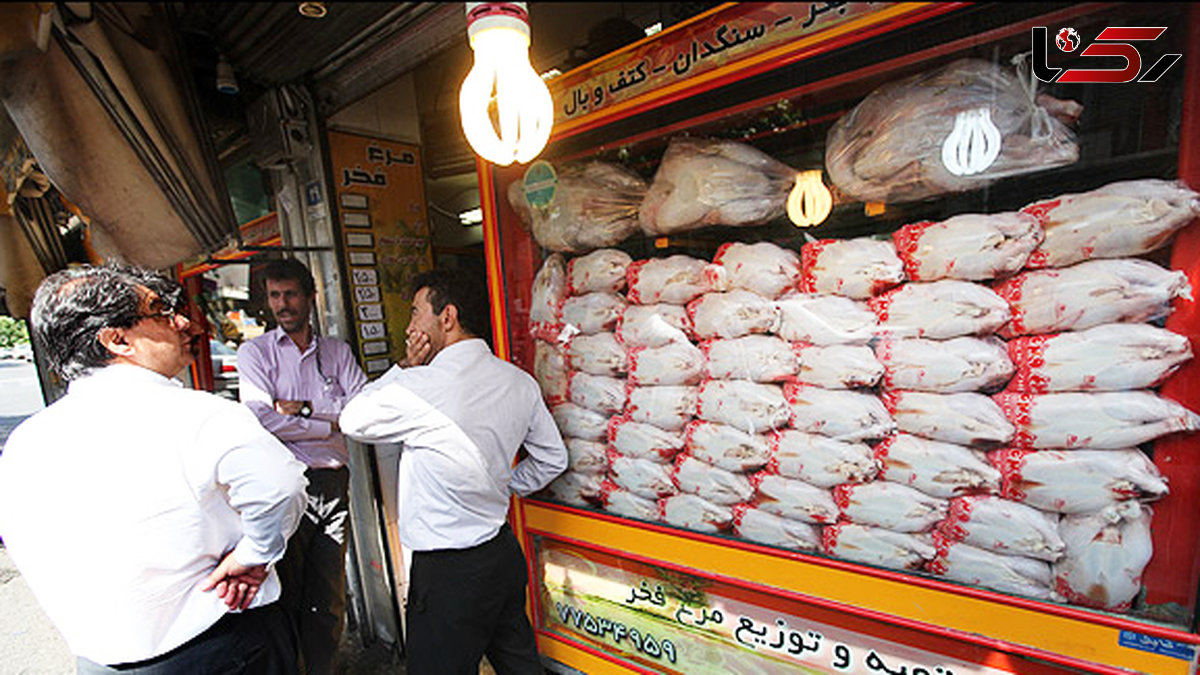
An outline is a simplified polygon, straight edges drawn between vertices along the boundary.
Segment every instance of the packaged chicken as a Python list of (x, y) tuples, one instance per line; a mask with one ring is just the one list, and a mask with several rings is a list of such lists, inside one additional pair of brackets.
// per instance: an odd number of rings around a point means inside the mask
[(994, 447), (1008, 443), (1014, 436), (1014, 427), (997, 403), (985, 395), (969, 392), (945, 394), (909, 391), (887, 391), (881, 397), (900, 431), (933, 440), (975, 447)]
[(674, 342), (687, 342), (691, 333), (691, 321), (684, 306), (668, 304), (653, 304), (649, 305), (628, 305), (618, 323), (616, 333), (619, 339), (630, 349), (638, 347), (658, 347)]
[(610, 455), (610, 480), (619, 487), (645, 499), (657, 499), (677, 494), (678, 490), (671, 478), (673, 467), (669, 464), (661, 464), (645, 459), (621, 456), (613, 450)]
[(564, 442), (568, 455), (568, 470), (579, 473), (602, 475), (607, 472), (609, 462), (607, 452), (608, 448), (607, 443), (570, 437), (564, 437)]
[[(834, 124), (826, 141), (825, 166), (833, 183), (842, 191), (861, 201), (894, 203), (980, 188), (999, 178), (1074, 163), (1080, 153), (1068, 125), (1076, 121), (1083, 108), (1076, 103), (1033, 94), (1028, 89), (1028, 78), (1021, 78), (1014, 69), (981, 59), (961, 59), (936, 69), (882, 85)], [(993, 143), (1000, 146), (995, 160), (982, 171), (950, 170), (943, 158), (947, 139), (958, 133), (963, 139), (950, 150), (966, 146), (972, 133), (967, 119), (988, 119), (996, 132)]]
[(697, 416), (701, 420), (726, 424), (750, 433), (758, 433), (786, 426), (789, 418), (789, 408), (779, 385), (757, 383), (739, 380), (709, 380), (699, 386)]
[(822, 531), (822, 551), (828, 555), (863, 563), (899, 570), (919, 570), (937, 554), (930, 535), (917, 533), (903, 533), (865, 525), (844, 522), (824, 527)]
[(937, 532), (949, 540), (961, 541), (976, 547), (1007, 555), (1018, 555), (1053, 562), (1061, 558), (1066, 548), (1058, 532), (1059, 515), (993, 495), (970, 495), (951, 499), (947, 518), (937, 525)]
[(750, 146), (732, 141), (683, 137), (671, 139), (640, 209), (639, 217), (643, 231), (650, 236), (688, 231), (711, 225), (748, 226), (764, 224), (782, 215), (787, 198), (795, 183), (796, 171)]
[(624, 456), (646, 459), (659, 463), (666, 464), (670, 463), (678, 453), (684, 449), (685, 441), (682, 433), (659, 428), (654, 425), (632, 421), (626, 416), (614, 418), (609, 422), (608, 437), (611, 448)]
[(1032, 216), (1018, 211), (994, 214), (962, 214), (940, 222), (923, 221), (906, 225), (892, 234), (898, 256), (903, 260), (907, 277), (912, 280), (929, 282), (947, 278), (975, 281), (1011, 276), (1023, 268), (1031, 253), (1042, 241), (1044, 235), (1040, 223)]
[(772, 300), (796, 289), (801, 273), (800, 256), (794, 251), (782, 248), (770, 242), (748, 243), (730, 242), (720, 245), (712, 262), (720, 268), (721, 282), (716, 287), (727, 289), (744, 289)]
[(594, 375), (584, 372), (576, 372), (570, 375), (568, 386), (568, 396), (570, 401), (594, 411), (606, 414), (615, 414), (620, 412), (624, 409), (627, 398), (625, 380), (601, 375)]
[(552, 342), (556, 340), (562, 328), (561, 319), (561, 307), (567, 296), (567, 278), (564, 258), (559, 254), (549, 254), (534, 278), (531, 291), (530, 330), (531, 334), (540, 339)]
[(747, 432), (728, 425), (710, 422), (694, 421), (688, 425), (685, 436), (686, 446), (691, 455), (708, 463), (730, 471), (741, 472), (759, 469), (766, 465), (769, 459), (770, 451), (766, 437), (760, 434)]
[(1004, 413), (1016, 427), (1016, 434), (1012, 440), (1013, 447), (1070, 449), (1074, 448), (1107, 449), (1131, 447), (1174, 432), (1200, 430), (1200, 416), (1177, 403), (1148, 391), (1126, 391), (1122, 392), (1025, 394), (1003, 392), (993, 397)]
[(1002, 472), (1002, 496), (1040, 509), (1068, 514), (1096, 512), (1118, 502), (1132, 499), (1151, 500), (1167, 495), (1168, 489), (1165, 480), (1151, 461), (1139, 450), (1134, 448), (1115, 450), (1037, 451), (1006, 449), (989, 453), (989, 461)]
[(1113, 611), (1127, 611), (1140, 591), (1142, 584), (1141, 577), (1153, 554), (1151, 531), (1152, 509), (1136, 502), (1130, 501), (1106, 508), (1100, 512), (1064, 516), (1058, 528), (1066, 546), (1066, 556), (1052, 566), (1056, 590), (1071, 603)]
[(827, 389), (810, 385), (790, 383), (784, 386), (784, 391), (792, 416), (792, 426), (802, 431), (819, 434), (844, 441), (858, 441), (883, 438), (896, 431), (896, 424), (878, 396), (866, 392)]
[(628, 350), (629, 380), (632, 385), (689, 385), (699, 383), (703, 374), (705, 361), (703, 351), (688, 341), (670, 342), (660, 347), (633, 347)]
[(986, 335), (997, 331), (1009, 321), (1010, 309), (1007, 300), (986, 287), (971, 282), (946, 279), (925, 283), (909, 283), (870, 300), (869, 305), (878, 315), (880, 335), (892, 338), (919, 337), (942, 340), (965, 335)]
[(544, 493), (555, 500), (578, 506), (593, 506), (595, 502), (599, 500), (601, 492), (602, 474), (584, 473), (572, 471), (565, 471), (547, 486)]
[(698, 495), (713, 503), (727, 506), (748, 501), (753, 496), (754, 489), (746, 475), (726, 470), (700, 460), (685, 453), (676, 459), (673, 477), (677, 486), (682, 493)]
[(881, 466), (880, 479), (911, 486), (933, 497), (947, 498), (976, 493), (998, 493), (1000, 489), (1000, 473), (988, 462), (985, 453), (958, 445), (930, 440), (902, 433), (887, 438), (873, 449), (874, 456)]
[(594, 292), (603, 293), (618, 293), (626, 287), (626, 271), (632, 259), (626, 252), (614, 249), (600, 249), (579, 257), (574, 258), (567, 263), (567, 282), (568, 292), (573, 295), (583, 295)]
[(995, 291), (1011, 305), (1012, 319), (999, 333), (1004, 337), (1084, 329), (1103, 324), (1119, 322), (1138, 323), (1165, 317), (1171, 312), (1171, 301), (1176, 298), (1191, 299), (1190, 287), (1184, 272), (1167, 270), (1149, 261), (1137, 259), (1089, 260), (1067, 268), (1026, 271), (995, 286)]
[(926, 566), (929, 572), (952, 580), (1001, 592), (1044, 600), (1053, 600), (1051, 567), (1048, 562), (1020, 556), (1004, 555), (956, 541), (942, 538), (935, 534), (934, 538), (937, 554)]
[(658, 521), (660, 515), (657, 500), (639, 496), (622, 488), (611, 481), (607, 480), (602, 483), (600, 500), (602, 507), (607, 511), (616, 515), (650, 521)]
[(778, 516), (807, 523), (824, 524), (836, 522), (839, 511), (829, 490), (820, 488), (800, 480), (786, 478), (767, 471), (761, 471), (749, 477), (756, 491), (753, 506)]
[(848, 484), (835, 487), (832, 492), (834, 501), (838, 506), (842, 517), (851, 522), (879, 527), (898, 532), (927, 532), (946, 516), (948, 505), (947, 500), (932, 497), (916, 489), (886, 480), (860, 484)]
[(599, 442), (607, 440), (607, 428), (608, 420), (606, 416), (573, 403), (567, 402), (555, 406), (551, 409), (552, 415), (563, 437), (572, 437)]
[(626, 306), (625, 300), (619, 294), (595, 292), (566, 298), (561, 307), (560, 316), (563, 327), (573, 335), (582, 334), (593, 334), (613, 331)]
[(646, 183), (633, 172), (618, 165), (598, 162), (588, 162), (584, 164), (558, 167), (556, 186), (548, 205), (531, 205), (526, 197), (523, 181), (516, 181), (508, 188), (508, 199), (514, 210), (527, 225), (539, 245), (550, 250), (564, 252), (583, 252), (614, 245), (626, 239), (638, 229), (638, 210), (646, 191)]
[(628, 369), (626, 349), (617, 340), (614, 333), (605, 333), (578, 335), (570, 339), (566, 348), (569, 366), (574, 370), (581, 371), (591, 374), (613, 377), (624, 375)]
[(536, 339), (534, 357), (534, 374), (547, 404), (551, 406), (566, 402), (569, 398), (569, 373), (565, 351), (558, 345)]
[(713, 379), (738, 379), (756, 382), (779, 382), (795, 376), (799, 367), (797, 353), (792, 345), (781, 338), (765, 335), (749, 335), (738, 338), (708, 340), (699, 344), (704, 356), (704, 376)]
[(1088, 192), (1064, 195), (1028, 205), (1022, 211), (1037, 217), (1045, 232), (1045, 241), (1033, 254), (1027, 264), (1029, 268), (1062, 267), (1093, 258), (1118, 258), (1143, 254), (1165, 246), (1176, 232), (1200, 215), (1200, 196), (1180, 181), (1168, 181), (1157, 179), (1144, 179), (1112, 183)]
[(681, 431), (693, 418), (697, 408), (698, 388), (691, 386), (663, 385), (665, 386), (630, 386), (626, 414), (634, 421), (650, 424), (671, 431)]
[(1064, 391), (1116, 391), (1142, 389), (1157, 386), (1193, 356), (1190, 343), (1186, 337), (1151, 325), (1131, 323), (1103, 324), (1083, 331), (1014, 338), (1008, 342), (1007, 348), (1016, 372), (1006, 388), (1010, 391), (1035, 394)]
[(681, 494), (659, 500), (658, 506), (661, 521), (671, 525), (701, 532), (715, 533), (728, 529), (733, 519), (732, 509), (727, 505), (718, 504), (695, 494)]
[(696, 336), (701, 339), (722, 338), (734, 338), (752, 334), (770, 333), (776, 330), (778, 323), (778, 312), (774, 302), (751, 291), (736, 289), (731, 291), (705, 294), (688, 304), (687, 309)]
[(798, 343), (796, 349), (798, 360), (798, 369), (795, 379), (799, 382), (832, 389), (843, 389), (871, 387), (878, 383), (884, 371), (871, 348), (864, 345), (833, 345), (823, 346)]
[(780, 318), (778, 336), (788, 341), (809, 343), (817, 345), (852, 344), (865, 345), (874, 337), (878, 322), (875, 313), (864, 304), (841, 296), (829, 295), (822, 296), (797, 293), (785, 296), (776, 302)]
[(873, 457), (871, 448), (865, 444), (835, 440), (818, 434), (811, 434), (793, 429), (785, 429), (770, 434), (770, 459), (767, 470), (787, 478), (799, 479), (821, 488), (832, 488), (840, 484), (866, 482), (874, 479), (879, 470), (878, 464)]
[(818, 551), (822, 543), (819, 528), (809, 524), (784, 518), (745, 504), (733, 506), (733, 530), (736, 535), (744, 539), (765, 545), (801, 551)]
[(802, 273), (799, 287), (802, 292), (825, 294), (834, 294), (855, 299), (869, 299), (904, 281), (904, 267), (891, 241), (883, 241), (864, 237), (849, 240), (825, 239), (804, 244), (801, 251)]
[(1004, 342), (994, 337), (980, 338), (963, 336), (942, 341), (917, 338), (903, 339), (882, 338), (874, 346), (874, 354), (885, 369), (881, 384), (888, 389), (951, 393), (975, 391), (995, 391), (1004, 387), (1013, 375), (1014, 367)]
[(657, 258), (632, 262), (627, 269), (627, 298), (630, 303), (646, 305), (661, 303), (685, 305), (701, 295), (712, 290), (712, 275), (709, 263), (684, 255), (673, 255), (666, 258)]

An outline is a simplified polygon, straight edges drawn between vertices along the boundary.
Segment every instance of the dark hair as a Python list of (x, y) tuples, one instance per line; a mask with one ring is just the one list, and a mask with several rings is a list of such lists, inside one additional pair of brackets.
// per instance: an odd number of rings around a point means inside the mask
[(490, 308), (481, 283), (471, 274), (463, 270), (452, 270), (435, 269), (418, 274), (413, 280), (414, 293), (423, 288), (429, 288), (429, 300), (434, 314), (440, 314), (448, 305), (454, 305), (458, 311), (458, 320), (464, 331), (473, 336), (488, 339), (490, 335)]
[(315, 285), (313, 277), (310, 271), (303, 263), (293, 258), (286, 258), (272, 260), (268, 262), (263, 271), (264, 286), (267, 280), (274, 281), (294, 280), (298, 282), (304, 295), (311, 297), (315, 294)]
[(140, 319), (143, 294), (140, 289), (144, 287), (156, 293), (169, 308), (182, 309), (184, 299), (182, 288), (175, 282), (148, 270), (126, 265), (111, 264), (101, 267), (84, 266), (65, 269), (49, 276), (39, 286), (32, 301), (31, 320), (32, 336), (51, 369), (65, 380), (73, 380), (95, 368), (103, 367), (112, 360), (113, 354), (100, 343), (98, 335), (103, 328), (130, 328)]

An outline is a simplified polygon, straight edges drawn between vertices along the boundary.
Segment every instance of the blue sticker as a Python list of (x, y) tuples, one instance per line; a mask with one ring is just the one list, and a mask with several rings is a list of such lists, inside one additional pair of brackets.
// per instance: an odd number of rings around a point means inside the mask
[(531, 206), (541, 208), (548, 206), (556, 194), (558, 183), (557, 174), (552, 165), (542, 160), (538, 160), (531, 164), (524, 175), (523, 186), (527, 201)]
[(1195, 646), (1166, 638), (1152, 636), (1131, 631), (1121, 630), (1119, 637), (1119, 645), (1125, 647), (1153, 653), (1188, 661), (1192, 661), (1195, 657)]

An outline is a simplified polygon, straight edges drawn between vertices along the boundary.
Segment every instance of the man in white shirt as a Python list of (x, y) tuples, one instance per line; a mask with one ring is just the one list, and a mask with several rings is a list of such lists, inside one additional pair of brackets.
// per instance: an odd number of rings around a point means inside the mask
[[(505, 519), (511, 494), (526, 495), (541, 489), (567, 467), (567, 453), (557, 427), (542, 400), (536, 380), (516, 366), (494, 357), (481, 335), (487, 335), (488, 307), (482, 291), (463, 274), (437, 270), (418, 275), (408, 335), (409, 362), (426, 364), (408, 368), (395, 367), (364, 388), (344, 409), (339, 423), (345, 434), (362, 441), (399, 443), (402, 447), (398, 483), (401, 541), (413, 552), (406, 617), (408, 674), (476, 673), (483, 654), (499, 674), (543, 672), (531, 627), (524, 611), (528, 563)], [(522, 446), (527, 454), (514, 468), (513, 462)]]
[(182, 312), (182, 291), (176, 283), (135, 267), (72, 268), (47, 277), (35, 294), (31, 322), (33, 337), (52, 370), (69, 383), (68, 394), (15, 429), (0, 456), (0, 535), (20, 572), (77, 657), (79, 673), (296, 673), (295, 645), (288, 621), (276, 604), (280, 586), (271, 565), (280, 558), (304, 508), (304, 467), (242, 406), (204, 392), (182, 388), (172, 377), (193, 361), (204, 334)]

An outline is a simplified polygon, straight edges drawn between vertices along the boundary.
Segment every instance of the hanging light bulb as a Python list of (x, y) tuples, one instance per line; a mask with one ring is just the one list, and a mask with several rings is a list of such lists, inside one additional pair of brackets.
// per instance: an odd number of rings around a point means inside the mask
[(947, 170), (957, 176), (968, 176), (978, 174), (991, 166), (999, 154), (1002, 142), (1000, 131), (991, 120), (989, 107), (982, 107), (977, 109), (960, 112), (956, 115), (954, 128), (944, 142), (942, 148), (942, 161)]
[(476, 60), (460, 89), (460, 113), (463, 130), (473, 150), (485, 159), (498, 165), (529, 162), (541, 152), (549, 138), (553, 121), (553, 102), (546, 84), (534, 71), (529, 60), (530, 35), (526, 2), (509, 3), (466, 3), (469, 39)]
[(823, 182), (821, 170), (810, 170), (797, 174), (794, 187), (789, 195), (786, 208), (789, 219), (798, 227), (812, 227), (820, 224), (828, 217), (832, 208), (832, 195)]

